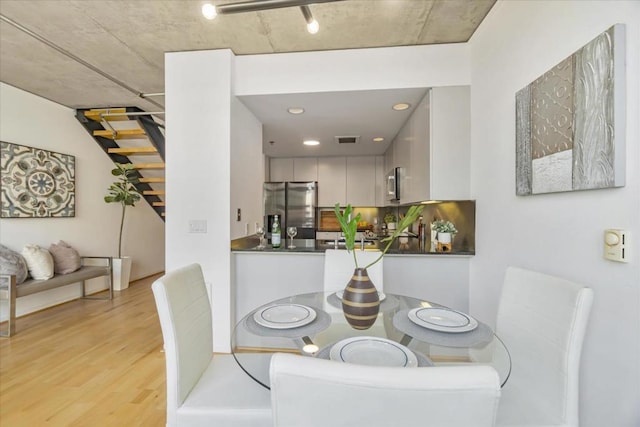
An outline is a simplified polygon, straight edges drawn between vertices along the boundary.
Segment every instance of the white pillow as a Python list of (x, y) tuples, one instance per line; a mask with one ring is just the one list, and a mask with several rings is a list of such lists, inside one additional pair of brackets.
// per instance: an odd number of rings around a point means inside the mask
[(38, 280), (50, 279), (54, 274), (54, 264), (52, 256), (47, 250), (36, 245), (29, 244), (25, 246), (22, 252), (22, 256), (25, 258), (31, 277)]

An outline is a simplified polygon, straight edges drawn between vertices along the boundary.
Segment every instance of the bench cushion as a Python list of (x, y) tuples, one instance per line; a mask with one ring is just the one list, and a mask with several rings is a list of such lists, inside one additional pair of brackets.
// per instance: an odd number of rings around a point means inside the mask
[(20, 297), (43, 291), (61, 286), (78, 282), (98, 277), (110, 275), (110, 268), (106, 266), (84, 266), (77, 271), (63, 275), (57, 275), (50, 279), (44, 280), (28, 280), (16, 287), (16, 296)]

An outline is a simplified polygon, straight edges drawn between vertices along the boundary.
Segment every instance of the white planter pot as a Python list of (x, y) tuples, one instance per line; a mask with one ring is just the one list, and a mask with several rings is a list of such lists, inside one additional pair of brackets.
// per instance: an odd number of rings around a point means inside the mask
[(121, 258), (113, 258), (112, 262), (113, 280), (113, 289), (117, 291), (123, 290), (128, 288), (129, 284), (132, 261), (131, 257), (126, 256)]
[(451, 242), (451, 233), (442, 232), (438, 232), (437, 239), (439, 243), (448, 244), (452, 243)]
[(394, 222), (390, 222), (386, 224), (388, 225), (387, 226), (388, 230), (396, 230), (396, 223)]

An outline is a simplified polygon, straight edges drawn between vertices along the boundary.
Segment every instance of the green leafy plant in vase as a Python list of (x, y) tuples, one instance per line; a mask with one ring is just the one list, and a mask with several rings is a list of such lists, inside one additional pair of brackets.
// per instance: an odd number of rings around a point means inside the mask
[(346, 250), (353, 254), (355, 268), (353, 276), (345, 288), (342, 299), (343, 313), (348, 323), (355, 329), (367, 329), (375, 323), (379, 311), (380, 301), (376, 287), (369, 279), (367, 269), (380, 261), (390, 248), (395, 239), (417, 219), (425, 206), (420, 205), (410, 207), (407, 213), (401, 220), (398, 227), (394, 230), (390, 230), (391, 234), (380, 241), (384, 246), (378, 257), (364, 267), (359, 267), (355, 249), (354, 251), (357, 229), (357, 225), (361, 218), (359, 213), (354, 216), (352, 207), (349, 203), (341, 212), (340, 204), (336, 204), (334, 211), (344, 235)]
[(141, 195), (136, 186), (139, 181), (138, 174), (131, 164), (124, 164), (116, 163), (116, 168), (112, 169), (111, 174), (117, 178), (108, 188), (108, 193), (104, 198), (105, 203), (117, 203), (121, 205), (121, 216), (119, 232), (118, 249), (118, 257), (113, 259), (113, 272), (114, 290), (120, 290), (128, 288), (131, 265), (131, 257), (122, 257), (122, 243), (123, 231), (126, 209), (129, 206), (133, 207), (141, 199)]

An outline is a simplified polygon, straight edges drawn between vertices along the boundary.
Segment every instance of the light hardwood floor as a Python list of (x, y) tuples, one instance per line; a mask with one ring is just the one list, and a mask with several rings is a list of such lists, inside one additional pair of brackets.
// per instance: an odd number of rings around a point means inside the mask
[(17, 319), (17, 334), (10, 338), (0, 338), (0, 427), (62, 426), (164, 426), (166, 398), (164, 354), (162, 350), (162, 336), (150, 284), (161, 275), (156, 275), (132, 283), (127, 290), (116, 292), (113, 300), (77, 300)]

